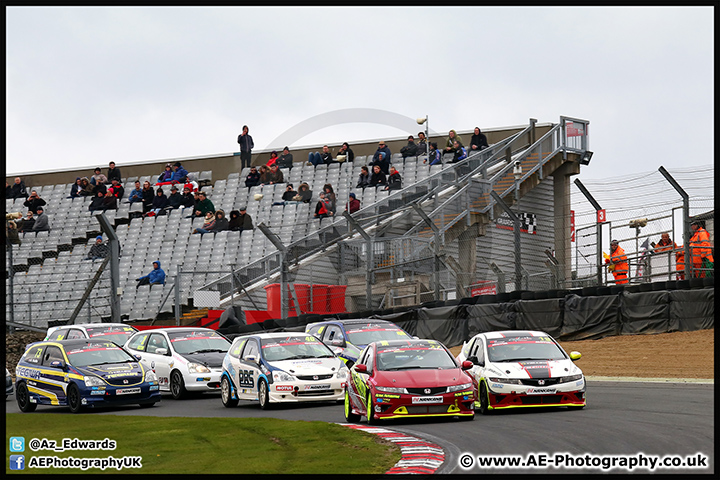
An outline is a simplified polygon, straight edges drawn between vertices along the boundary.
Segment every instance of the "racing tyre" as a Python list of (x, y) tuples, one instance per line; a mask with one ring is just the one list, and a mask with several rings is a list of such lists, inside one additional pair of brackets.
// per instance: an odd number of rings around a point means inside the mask
[(371, 425), (377, 425), (378, 421), (378, 420), (374, 418), (373, 404), (372, 399), (372, 392), (368, 391), (366, 403), (367, 415), (368, 424)]
[(258, 397), (261, 410), (267, 410), (271, 408), (271, 404), (269, 398), (269, 391), (267, 383), (263, 380), (258, 381)]
[(221, 382), (221, 388), (220, 386), (221, 394), (221, 399), (224, 406), (228, 408), (235, 407), (238, 405), (238, 400), (232, 398), (231, 391), (231, 387), (229, 379), (225, 376), (223, 376)]
[(174, 370), (171, 375), (170, 380), (170, 389), (173, 399), (179, 399), (185, 398), (187, 392), (184, 385), (184, 380), (182, 375), (178, 370)]
[(37, 403), (30, 403), (30, 397), (29, 392), (25, 383), (18, 384), (16, 392), (16, 400), (19, 408), (22, 412), (27, 413), (35, 411), (37, 407)]
[(359, 414), (353, 413), (351, 401), (349, 395), (347, 388), (346, 388), (344, 397), (344, 410), (346, 421), (350, 423), (358, 423), (361, 418)]
[(484, 382), (481, 382), (479, 389), (480, 413), (487, 416), (490, 412), (489, 403), (489, 398), (487, 388)]
[(72, 413), (78, 413), (82, 410), (81, 397), (80, 392), (76, 384), (70, 384), (67, 390), (67, 404), (69, 408)]

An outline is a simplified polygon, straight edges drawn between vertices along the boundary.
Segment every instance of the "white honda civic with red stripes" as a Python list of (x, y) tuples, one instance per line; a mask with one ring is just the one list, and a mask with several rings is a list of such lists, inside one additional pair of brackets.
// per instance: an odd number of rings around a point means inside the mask
[(582, 409), (586, 404), (586, 385), (584, 375), (574, 362), (581, 358), (581, 354), (577, 352), (566, 353), (558, 343), (547, 333), (539, 331), (496, 331), (477, 334), (464, 344), (456, 359), (461, 363), (466, 360), (473, 362), (473, 367), (468, 371), (473, 378), (476, 391), (476, 409), (485, 415), (494, 410), (533, 407), (567, 407), (571, 409)]

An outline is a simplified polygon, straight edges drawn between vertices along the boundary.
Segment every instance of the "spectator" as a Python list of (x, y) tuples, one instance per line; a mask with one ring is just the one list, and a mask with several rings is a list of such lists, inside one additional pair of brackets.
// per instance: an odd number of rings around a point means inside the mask
[(457, 141), (462, 147), (462, 142), (461, 138), (457, 135), (455, 130), (449, 130), (449, 137), (446, 143), (445, 150), (444, 148), (445, 153), (455, 153), (455, 149), (454, 142)]
[(20, 221), (19, 225), (17, 225), (17, 230), (24, 233), (33, 231), (34, 223), (35, 225), (35, 220), (33, 211), (29, 210), (25, 218)]
[(103, 204), (103, 210), (116, 210), (118, 207), (118, 199), (109, 189), (105, 194)]
[(407, 145), (401, 148), (400, 151), (403, 159), (408, 157), (412, 157), (417, 156), (418, 152), (418, 146), (414, 142), (414, 138), (411, 134), (408, 138), (408, 142)]
[(11, 199), (12, 197), (12, 188), (8, 182), (6, 180), (6, 199)]
[(659, 253), (663, 252), (670, 251), (677, 249), (677, 245), (670, 238), (669, 233), (665, 232), (661, 234), (661, 240), (656, 244), (653, 242), (651, 242), (651, 246), (654, 247), (654, 253)]
[(616, 285), (624, 284), (628, 284), (629, 265), (624, 251), (617, 240), (611, 240), (610, 246), (611, 250), (611, 253), (610, 257), (605, 259), (605, 264), (611, 264), (608, 269), (611, 270), (615, 280)]
[(118, 203), (123, 199), (125, 189), (119, 182), (116, 177), (111, 180), (111, 186), (108, 190), (109, 193), (110, 191), (115, 198), (116, 196)]
[(195, 196), (192, 191), (190, 187), (186, 186), (183, 189), (182, 200), (181, 204), (183, 208), (187, 208), (194, 209), (195, 205)]
[(38, 195), (36, 190), (32, 190), (30, 195), (24, 203), (25, 208), (26, 207), (34, 213), (38, 213), (37, 212), (38, 207), (46, 205), (46, 201)]
[(91, 247), (85, 260), (91, 260), (102, 259), (106, 257), (109, 253), (109, 249), (108, 245), (103, 243), (103, 239), (102, 235), (96, 236), (96, 242)]
[(294, 199), (298, 192), (293, 189), (293, 185), (290, 183), (288, 183), (285, 191), (282, 196), (282, 201), (274, 202), (272, 206), (279, 205), (284, 205), (288, 202), (295, 201)]
[(37, 208), (35, 222), (32, 230), (36, 232), (41, 231), (50, 231), (48, 216), (44, 214), (44, 210), (42, 206)]
[(210, 233), (215, 226), (216, 220), (215, 216), (213, 212), (206, 212), (203, 225), (201, 228), (197, 228), (193, 230), (192, 234), (200, 233), (201, 234)]
[(94, 191), (95, 189), (93, 185), (92, 185), (87, 177), (83, 177), (82, 176), (81, 181), (82, 190), (80, 191), (80, 195), (83, 196), (93, 196), (95, 192)]
[(151, 210), (153, 201), (155, 196), (155, 192), (149, 182), (150, 181), (145, 181), (143, 185), (142, 195), (143, 209), (143, 214), (147, 214)]
[(418, 146), (417, 154), (418, 156), (426, 154), (427, 152), (428, 147), (426, 138), (424, 132), (418, 132), (418, 139), (417, 148)]
[(389, 166), (391, 157), (391, 153), (389, 149), (386, 145), (384, 141), (380, 141), (377, 149), (373, 156), (372, 162), (369, 163), (370, 166), (379, 165), (383, 173), (388, 174), (389, 172)]
[(111, 161), (110, 163), (109, 161), (109, 167), (107, 175), (107, 182), (105, 183), (111, 183), (113, 179), (117, 179), (118, 183), (121, 184), (122, 182), (121, 174), (120, 169), (115, 167), (115, 162)]
[(156, 183), (161, 183), (170, 182), (172, 181), (173, 173), (174, 175), (173, 167), (170, 163), (166, 163), (165, 169), (159, 176)]
[(450, 163), (456, 163), (461, 161), (467, 158), (467, 152), (466, 148), (461, 145), (457, 140), (453, 144), (453, 158)]
[(428, 158), (423, 161), (423, 163), (427, 163), (429, 161), (430, 166), (439, 164), (442, 165), (442, 154), (438, 149), (437, 142), (432, 142), (430, 145), (430, 150), (428, 154)]
[(356, 199), (356, 195), (353, 191), (349, 195), (349, 202), (346, 204), (345, 211), (347, 211), (351, 214), (359, 210), (360, 208), (360, 201)]
[(146, 215), (151, 216), (160, 215), (163, 211), (168, 205), (168, 197), (164, 195), (162, 188), (158, 188), (152, 202), (150, 210)]
[(232, 231), (236, 231), (253, 230), (253, 225), (251, 217), (246, 211), (246, 207), (241, 207), (239, 211), (235, 210), (231, 211), (231, 218), (229, 224), (229, 229)]
[(170, 189), (171, 193), (168, 197), (168, 204), (166, 210), (176, 209), (180, 208), (183, 202), (183, 195), (179, 193), (179, 191), (176, 185), (172, 185)]
[(712, 253), (712, 247), (709, 234), (705, 229), (704, 221), (696, 220), (691, 223), (692, 236), (689, 241), (692, 266), (693, 277), (698, 278), (713, 277), (714, 259)]
[(81, 182), (81, 178), (77, 177), (75, 182), (71, 187), (70, 196), (67, 198), (75, 198), (81, 196), (81, 192), (83, 188)]
[(322, 163), (328, 165), (333, 162), (332, 155), (328, 146), (329, 145), (324, 145), (322, 149), (322, 153), (314, 152), (310, 152), (308, 158), (308, 165), (316, 166)]
[(377, 187), (381, 185), (386, 185), (387, 183), (386, 176), (385, 174), (377, 164), (373, 166), (373, 171), (372, 175), (370, 179), (369, 186)]
[(359, 175), (358, 182), (356, 186), (356, 188), (360, 188), (365, 189), (368, 185), (369, 187), (370, 177), (369, 171), (367, 166), (362, 166), (361, 168), (361, 172)]
[(22, 241), (19, 234), (18, 228), (14, 220), (8, 220), (6, 216), (6, 238), (8, 243), (11, 244), (22, 245)]
[(271, 183), (270, 182), (270, 168), (265, 165), (261, 165), (259, 168), (259, 185), (263, 185)]
[(165, 284), (165, 272), (161, 269), (161, 265), (160, 260), (153, 262), (153, 269), (148, 275), (141, 277), (137, 279), (138, 283), (136, 289), (142, 285), (146, 285)]
[(354, 153), (347, 142), (344, 142), (341, 146), (337, 154), (336, 159), (339, 163), (345, 162), (352, 163), (354, 160)]
[(282, 168), (292, 169), (293, 165), (293, 155), (289, 151), (288, 146), (285, 146), (280, 156), (277, 161), (279, 168), (284, 169)]
[(397, 170), (394, 166), (390, 166), (390, 174), (387, 178), (387, 184), (384, 190), (398, 190), (402, 188), (401, 183), (401, 176)]
[(260, 175), (257, 170), (256, 166), (252, 166), (249, 173), (246, 177), (245, 182), (246, 187), (250, 188), (254, 186), (260, 185)]
[[(23, 182), (19, 176), (14, 179), (14, 183), (11, 188), (10, 198), (16, 199), (21, 197), (26, 198), (28, 197), (27, 191), (25, 186), (24, 181)], [(7, 197), (7, 192), (6, 195)]]
[(186, 183), (188, 179), (188, 171), (182, 167), (181, 162), (175, 162), (173, 165), (173, 174), (170, 181), (173, 183)]
[(266, 163), (267, 166), (270, 167), (277, 164), (278, 160), (278, 156), (276, 151), (272, 151), (269, 159)]
[(101, 173), (101, 169), (100, 167), (96, 167), (94, 171), (94, 175), (91, 177), (90, 182), (92, 185), (96, 186), (107, 183), (108, 181), (107, 177), (103, 174)]
[(93, 197), (89, 206), (89, 211), (93, 212), (99, 210), (105, 210), (105, 195), (101, 191), (97, 191), (95, 196)]
[(217, 232), (229, 230), (229, 220), (225, 217), (225, 213), (223, 209), (218, 209), (215, 215), (215, 225), (212, 231)]
[(320, 196), (318, 203), (317, 201), (314, 217), (322, 219), (333, 215), (333, 213), (330, 209), (330, 203), (326, 196), (325, 192), (321, 192), (319, 198)]
[(284, 183), (284, 176), (277, 163), (276, 163), (269, 167), (270, 171), (268, 175), (269, 184), (277, 184)]
[(238, 137), (238, 142), (240, 146), (241, 168), (250, 167), (252, 155), (251, 152), (254, 147), (253, 139), (249, 134), (249, 130), (246, 124), (242, 128), (242, 133)]
[(143, 195), (141, 186), (140, 181), (135, 181), (135, 189), (131, 191), (131, 192), (128, 199), (128, 203), (142, 202)]
[(488, 143), (487, 138), (481, 131), (479, 127), (475, 127), (474, 132), (471, 138), (470, 144), (470, 148), (471, 152), (480, 151), (484, 149), (489, 147)]
[(196, 207), (195, 216), (198, 217), (205, 217), (208, 212), (215, 214), (215, 208), (213, 204), (207, 197), (205, 192), (201, 191), (198, 194), (198, 203)]
[(310, 190), (309, 186), (306, 182), (302, 182), (298, 189), (298, 194), (292, 200), (299, 201), (305, 203), (310, 203), (312, 200), (312, 190)]
[(330, 210), (334, 216), (336, 213), (337, 198), (332, 186), (329, 182), (323, 186), (323, 193), (325, 193), (325, 197), (327, 202), (330, 206), (329, 210)]

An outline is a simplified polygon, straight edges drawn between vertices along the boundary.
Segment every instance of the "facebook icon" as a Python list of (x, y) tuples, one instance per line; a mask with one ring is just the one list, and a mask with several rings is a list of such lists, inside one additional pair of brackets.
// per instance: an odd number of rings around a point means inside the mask
[(9, 461), (10, 459), (10, 466), (9, 464), (11, 470), (24, 470), (25, 466), (25, 459), (24, 455), (11, 455)]

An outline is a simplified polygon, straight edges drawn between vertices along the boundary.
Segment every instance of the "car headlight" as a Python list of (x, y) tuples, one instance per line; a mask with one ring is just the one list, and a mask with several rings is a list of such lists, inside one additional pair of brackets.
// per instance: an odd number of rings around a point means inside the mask
[(151, 370), (147, 370), (145, 374), (145, 382), (157, 382), (158, 379), (156, 373)]
[(448, 392), (452, 392), (469, 389), (473, 386), (470, 382), (465, 384), (457, 385), (453, 386), (449, 386), (447, 389)]
[(500, 378), (497, 377), (493, 378), (488, 378), (489, 381), (495, 383), (513, 384), (522, 385), (522, 381), (520, 379), (516, 379)]
[(188, 371), (191, 373), (209, 373), (211, 372), (209, 368), (203, 365), (196, 363), (190, 362), (192, 363), (188, 363)]
[(376, 390), (379, 391), (388, 393), (407, 394), (407, 390), (405, 388), (393, 387), (379, 386), (375, 386)]
[(104, 381), (98, 377), (92, 376), (84, 376), (83, 379), (86, 386), (101, 386), (106, 385)]
[(295, 377), (285, 372), (280, 370), (277, 370), (273, 372), (273, 380), (279, 382), (290, 382), (295, 381)]
[(563, 377), (560, 377), (558, 381), (560, 383), (564, 383), (573, 382), (579, 380), (583, 378), (583, 374), (578, 374), (576, 375), (567, 376)]
[(340, 380), (346, 380), (348, 376), (349, 372), (349, 370), (345, 367), (343, 366), (337, 373), (337, 378)]

